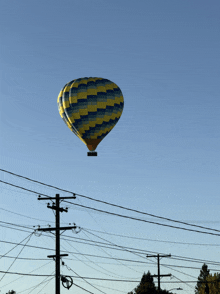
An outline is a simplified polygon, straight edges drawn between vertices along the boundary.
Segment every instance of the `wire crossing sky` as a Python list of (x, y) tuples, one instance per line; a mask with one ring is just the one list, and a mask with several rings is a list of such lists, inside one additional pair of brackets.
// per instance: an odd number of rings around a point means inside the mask
[[(76, 199), (60, 204), (69, 211), (61, 213), (61, 223), (66, 226), (74, 223), (81, 228), (81, 232), (66, 232), (61, 235), (62, 252), (70, 255), (62, 260), (68, 267), (62, 266), (62, 275), (75, 276), (71, 290), (79, 293), (95, 293), (99, 290), (109, 294), (122, 293), (126, 294), (136, 287), (144, 272), (157, 273), (157, 259), (147, 260), (145, 254), (171, 254), (171, 258), (162, 260), (161, 274), (172, 274), (172, 278), (164, 277), (161, 281), (161, 289), (183, 288), (181, 294), (193, 294), (200, 269), (205, 261), (212, 274), (219, 272), (219, 234), (220, 126), (220, 70), (220, 35), (220, 3), (216, 0), (153, 1), (115, 0), (38, 0), (0, 1), (0, 153), (0, 203), (1, 257), (0, 289), (6, 292), (11, 288), (20, 293), (54, 293), (54, 262), (47, 263), (47, 254), (54, 254), (55, 244), (53, 234), (33, 234), (26, 246), (17, 245), (39, 227), (54, 226), (54, 213), (47, 208), (47, 204), (37, 200), (38, 195), (54, 197), (57, 192), (62, 196), (76, 195)], [(123, 114), (117, 124), (97, 147), (98, 157), (87, 157), (87, 147), (66, 126), (59, 114), (57, 107), (57, 98), (63, 86), (71, 81), (86, 77), (99, 77), (113, 82), (120, 88), (124, 98)], [(68, 293), (67, 289), (61, 286), (62, 294)]]

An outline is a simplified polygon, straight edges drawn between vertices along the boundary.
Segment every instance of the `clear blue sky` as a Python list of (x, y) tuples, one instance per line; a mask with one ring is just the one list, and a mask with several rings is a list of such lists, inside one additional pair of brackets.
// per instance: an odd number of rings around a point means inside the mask
[[(158, 0), (138, 1), (72, 0), (54, 1), (0, 0), (0, 168), (77, 193), (160, 216), (218, 229), (220, 222), (219, 218), (220, 114), (220, 36), (220, 1), (186, 0), (182, 1)], [(182, 294), (193, 294), (195, 283), (185, 284), (177, 281), (196, 281), (204, 260), (220, 262), (220, 237), (179, 230), (98, 213), (70, 205), (68, 214), (63, 213), (62, 223), (74, 222), (84, 228), (115, 234), (148, 239), (144, 240), (132, 239), (99, 233), (100, 237), (117, 244), (154, 252), (194, 258), (202, 261), (196, 263), (166, 258), (160, 261), (172, 268), (161, 267), (161, 273), (170, 273), (176, 277), (162, 279), (161, 288), (168, 289), (179, 287), (183, 288)], [(87, 157), (87, 148), (66, 126), (60, 117), (57, 108), (57, 97), (62, 87), (71, 80), (86, 76), (106, 78), (116, 83), (123, 92), (125, 104), (122, 116), (115, 128), (97, 147), (98, 157)], [(137, 259), (150, 263), (146, 264), (127, 262), (119, 263), (115, 260), (72, 255), (65, 259), (66, 264), (81, 276), (104, 278), (140, 280), (144, 271), (157, 274), (156, 260), (136, 257), (130, 253), (73, 243), (71, 248), (63, 239), (62, 244), (66, 250), (89, 254), (128, 259)], [(54, 214), (35, 195), (1, 183), (1, 221), (33, 226), (39, 224), (43, 227), (54, 220)], [(12, 289), (19, 293), (40, 283), (44, 278), (24, 277), (18, 281), (14, 281), (18, 276), (7, 274), (0, 282), (2, 293)], [(35, 274), (51, 274), (54, 269), (54, 262), (46, 266), (47, 260), (37, 261), (17, 260), (8, 271), (28, 273), (43, 265)], [(88, 280), (102, 291), (109, 294), (126, 293), (134, 288), (138, 283), (107, 282)], [(78, 197), (75, 203), (171, 225), (175, 224), (103, 205)], [(53, 195), (59, 191), (39, 186), (0, 171), (0, 179), (42, 193)], [(20, 243), (28, 233), (1, 227), (1, 240)], [(25, 248), (20, 256), (27, 257), (44, 258), (53, 251)], [(54, 248), (54, 241), (50, 238), (33, 236), (28, 244), (44, 247)], [(75, 283), (91, 292), (101, 293), (83, 281), (74, 278)], [(105, 242), (82, 232), (76, 236), (67, 231), (65, 235)], [(6, 271), (14, 259), (1, 258), (0, 269)], [(54, 294), (54, 280), (44, 287), (40, 293)], [(1, 254), (6, 254), (14, 245), (0, 243)], [(220, 272), (220, 264), (215, 266), (208, 263), (211, 273)], [(16, 256), (22, 247), (13, 249), (8, 255)], [(79, 294), (87, 292), (74, 286), (70, 289)], [(63, 266), (62, 273), (66, 275), (76, 275)], [(39, 219), (39, 221), (14, 214), (12, 212)], [(35, 294), (41, 291), (39, 287), (30, 293)], [(61, 288), (62, 293), (68, 293), (67, 289)]]

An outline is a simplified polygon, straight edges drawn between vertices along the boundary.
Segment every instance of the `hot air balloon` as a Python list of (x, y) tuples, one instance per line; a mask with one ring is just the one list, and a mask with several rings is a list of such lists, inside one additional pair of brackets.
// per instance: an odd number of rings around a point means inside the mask
[(85, 144), (90, 151), (86, 154), (89, 156), (97, 156), (97, 152), (94, 151), (98, 145), (107, 134), (111, 131), (118, 121), (122, 113), (124, 105), (124, 101), (122, 93), (119, 87), (114, 83), (108, 79), (93, 77), (85, 77), (77, 79), (71, 81), (64, 86), (60, 92), (57, 100), (59, 113), (62, 118), (71, 131)]

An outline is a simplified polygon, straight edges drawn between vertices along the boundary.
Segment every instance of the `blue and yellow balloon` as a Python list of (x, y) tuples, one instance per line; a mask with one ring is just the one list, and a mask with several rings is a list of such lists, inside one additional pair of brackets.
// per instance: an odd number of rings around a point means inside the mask
[(124, 101), (122, 93), (119, 87), (114, 83), (109, 80), (102, 78), (85, 77), (83, 78), (76, 79), (66, 84), (60, 92), (57, 100), (59, 113), (62, 118), (71, 131), (78, 137), (80, 138), (90, 151), (87, 155), (96, 157), (97, 153), (95, 150), (98, 145), (107, 134), (111, 131), (118, 121), (122, 113), (124, 105)]

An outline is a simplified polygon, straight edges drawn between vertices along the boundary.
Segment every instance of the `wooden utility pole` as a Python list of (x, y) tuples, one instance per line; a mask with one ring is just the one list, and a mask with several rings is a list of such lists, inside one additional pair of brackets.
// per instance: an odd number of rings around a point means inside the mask
[[(165, 257), (171, 257), (171, 254), (167, 255), (162, 255), (159, 254), (155, 255), (148, 255), (145, 257), (157, 257), (158, 273), (157, 278), (158, 276), (158, 289), (160, 292), (160, 277), (169, 276), (171, 276), (171, 274), (167, 274), (163, 275), (160, 274), (160, 258)], [(156, 276), (155, 274), (154, 276)]]
[(59, 194), (56, 194), (56, 197), (38, 197), (38, 200), (55, 200), (55, 204), (53, 203), (51, 207), (48, 202), (47, 207), (51, 209), (55, 210), (55, 219), (56, 227), (52, 228), (39, 228), (36, 230), (41, 231), (56, 231), (55, 255), (49, 255), (46, 257), (51, 258), (55, 258), (55, 263), (56, 261), (55, 268), (55, 277), (56, 275), (55, 284), (55, 294), (60, 294), (60, 258), (64, 256), (68, 256), (68, 254), (60, 254), (60, 230), (64, 230), (63, 231), (77, 228), (76, 225), (72, 226), (64, 227), (60, 227), (60, 212), (64, 212), (62, 211), (68, 212), (68, 208), (64, 209), (65, 208), (60, 207), (60, 200), (69, 199), (73, 199), (77, 198), (75, 196), (69, 197), (62, 197), (61, 198)]

